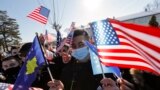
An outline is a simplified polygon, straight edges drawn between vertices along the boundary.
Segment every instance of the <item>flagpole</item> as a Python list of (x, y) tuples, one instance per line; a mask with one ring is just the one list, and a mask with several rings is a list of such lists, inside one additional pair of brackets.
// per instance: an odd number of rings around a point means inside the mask
[[(102, 73), (103, 78), (105, 78), (104, 70), (103, 69), (102, 65), (100, 61), (100, 58), (98, 57), (98, 62), (99, 62)], [(84, 43), (85, 43), (84, 39), (83, 42)], [(96, 53), (93, 54), (96, 54), (98, 56)], [(88, 46), (88, 45), (87, 44), (87, 46)]]
[[(51, 73), (51, 71), (49, 67), (49, 64), (44, 55), (45, 53), (46, 55), (46, 49), (42, 47), (38, 36), (38, 33), (36, 31), (36, 36), (38, 40), (38, 42), (40, 46), (42, 53), (45, 61), (45, 65), (46, 64), (49, 75), (52, 81), (53, 83), (54, 81), (54, 79)], [(44, 49), (44, 53), (43, 51)]]
[(105, 76), (103, 68), (99, 58), (98, 56), (98, 59), (100, 66), (102, 73), (103, 78), (105, 78)]

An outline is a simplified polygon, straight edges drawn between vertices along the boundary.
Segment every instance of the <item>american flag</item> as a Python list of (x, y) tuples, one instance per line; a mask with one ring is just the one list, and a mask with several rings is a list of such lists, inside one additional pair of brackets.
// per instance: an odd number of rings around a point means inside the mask
[(58, 48), (61, 44), (61, 42), (62, 40), (60, 31), (57, 31), (57, 42), (56, 47)]
[(66, 43), (71, 46), (72, 44), (72, 40), (74, 32), (75, 26), (75, 22), (72, 22), (70, 27), (70, 31), (66, 39), (65, 43)]
[(73, 31), (75, 28), (75, 24), (77, 23), (73, 22), (72, 22), (70, 27), (70, 31)]
[(43, 24), (46, 24), (47, 22), (50, 10), (42, 6), (41, 6), (37, 8), (26, 17), (28, 17), (33, 19)]
[(59, 47), (57, 47), (56, 52), (59, 52), (65, 44), (68, 44), (70, 47), (72, 44), (72, 40), (74, 32), (75, 26), (75, 22), (72, 22), (70, 28), (69, 29), (70, 31), (66, 39), (62, 41)]
[(96, 22), (91, 23), (90, 25), (92, 29), (94, 36), (96, 44), (98, 51), (99, 57), (102, 63), (109, 66), (115, 66), (129, 68), (136, 68), (141, 70), (145, 70), (151, 72), (153, 72), (157, 74), (160, 74), (160, 30), (150, 27), (124, 23), (117, 21), (109, 19), (110, 20), (104, 20)]
[(72, 43), (73, 36), (74, 32), (73, 31), (69, 33), (66, 39), (65, 43), (69, 45), (73, 44)]

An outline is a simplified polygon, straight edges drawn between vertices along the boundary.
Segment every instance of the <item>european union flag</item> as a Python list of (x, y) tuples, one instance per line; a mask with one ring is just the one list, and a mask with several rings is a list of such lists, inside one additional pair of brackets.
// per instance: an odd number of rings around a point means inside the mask
[(43, 51), (42, 51), (37, 35), (34, 39), (32, 46), (26, 58), (25, 62), (22, 67), (20, 71), (16, 81), (14, 85), (13, 90), (29, 90), (29, 88), (32, 83), (36, 78), (36, 76), (39, 70), (44, 63), (45, 61), (43, 54)]

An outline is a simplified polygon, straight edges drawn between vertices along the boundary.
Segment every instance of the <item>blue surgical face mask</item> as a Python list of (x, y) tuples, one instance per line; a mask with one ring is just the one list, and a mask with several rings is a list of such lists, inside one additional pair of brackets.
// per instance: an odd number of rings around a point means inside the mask
[(87, 47), (82, 47), (84, 48), (78, 48), (80, 49), (73, 50), (72, 55), (74, 57), (80, 61), (83, 62), (87, 61), (89, 59), (87, 58), (89, 55), (89, 51)]

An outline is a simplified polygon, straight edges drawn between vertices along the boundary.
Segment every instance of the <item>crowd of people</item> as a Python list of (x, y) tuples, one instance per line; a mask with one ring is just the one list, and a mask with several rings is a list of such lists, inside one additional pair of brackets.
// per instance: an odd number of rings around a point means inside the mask
[[(129, 69), (121, 69), (122, 77), (122, 78), (117, 77), (112, 73), (105, 73), (105, 79), (101, 74), (97, 75), (93, 75), (92, 70), (89, 51), (88, 47), (86, 46), (85, 45), (83, 41), (86, 40), (90, 41), (90, 38), (88, 34), (85, 30), (81, 29), (75, 29), (74, 32), (72, 41), (72, 45), (65, 44), (62, 49), (58, 52), (55, 51), (55, 46), (51, 43), (45, 43), (43, 39), (42, 41), (40, 38), (42, 44), (47, 50), (46, 57), (49, 63), (49, 67), (53, 76), (54, 80), (55, 81), (51, 81), (50, 77), (47, 70), (47, 66), (44, 65), (38, 73), (37, 76), (36, 80), (33, 82), (32, 87), (37, 87), (41, 88), (45, 90), (160, 90), (160, 77), (151, 73), (145, 71), (139, 70), (133, 68)], [(0, 77), (0, 82), (15, 84), (13, 83), (15, 82), (20, 69), (24, 62), (26, 56), (29, 51), (32, 44), (32, 43), (28, 42), (30, 43), (26, 43), (20, 47), (12, 47), (10, 53), (8, 54), (11, 54), (6, 56), (0, 55), (1, 60)]]

